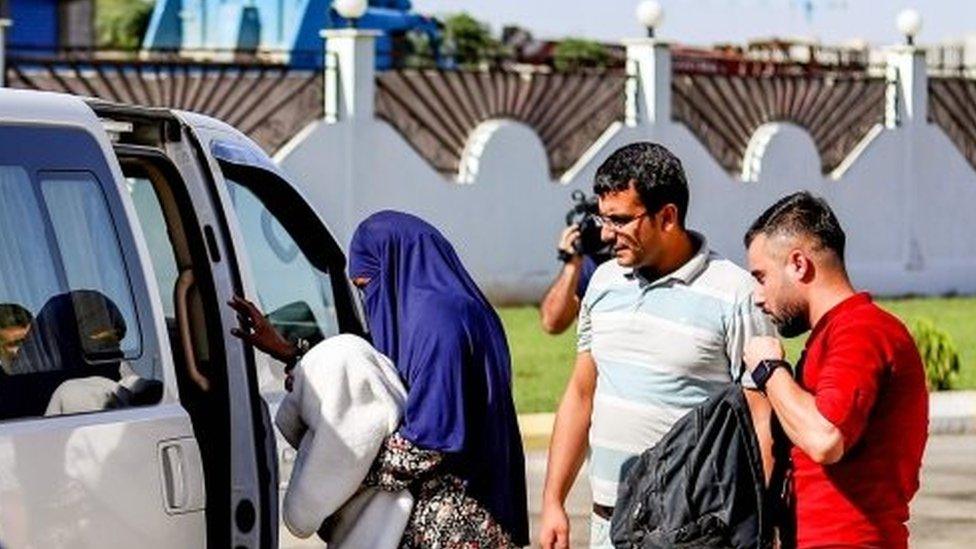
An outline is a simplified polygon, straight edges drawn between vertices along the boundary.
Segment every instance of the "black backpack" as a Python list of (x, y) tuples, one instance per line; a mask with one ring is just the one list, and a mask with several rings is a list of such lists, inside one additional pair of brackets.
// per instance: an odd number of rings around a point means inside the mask
[(642, 454), (630, 468), (620, 486), (611, 526), (611, 538), (616, 548), (768, 548), (773, 546), (774, 533), (770, 498), (765, 488), (761, 454), (747, 402), (740, 386), (731, 383), (727, 388), (681, 418), (657, 444)]

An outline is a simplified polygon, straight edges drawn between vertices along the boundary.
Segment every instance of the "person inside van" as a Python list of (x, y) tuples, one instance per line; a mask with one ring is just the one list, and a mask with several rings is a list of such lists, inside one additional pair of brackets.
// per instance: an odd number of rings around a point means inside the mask
[[(408, 489), (414, 494), (415, 504), (400, 547), (445, 546), (511, 547), (529, 544), (524, 455), (512, 396), (510, 354), (500, 319), (467, 272), (449, 241), (434, 227), (414, 215), (387, 210), (372, 215), (359, 225), (350, 244), (349, 274), (362, 292), (373, 346), (392, 360), (408, 392), (400, 429), (386, 440), (366, 482), (392, 492)], [(293, 363), (300, 350), (277, 335), (263, 316), (237, 302), (235, 306), (243, 326), (233, 333), (287, 363)]]
[[(0, 389), (0, 418), (32, 417), (55, 413), (72, 413), (105, 409), (103, 405), (83, 404), (99, 401), (87, 394), (93, 390), (102, 395), (106, 386), (115, 386), (125, 373), (120, 344), (127, 330), (123, 315), (110, 298), (95, 290), (75, 290), (53, 296), (46, 302), (32, 322)], [(87, 384), (70, 383), (62, 390), (62, 385), (76, 378), (103, 378), (101, 381)]]
[[(53, 296), (47, 301), (35, 319), (13, 365), (14, 372), (19, 374), (52, 371), (73, 371), (88, 367), (93, 356), (121, 359), (120, 343), (127, 332), (126, 322), (119, 308), (110, 298), (95, 290), (75, 290)], [(116, 361), (114, 369), (119, 368)]]
[(20, 348), (27, 336), (32, 320), (32, 314), (24, 307), (15, 303), (0, 303), (0, 368), (4, 374), (11, 375), (13, 362)]

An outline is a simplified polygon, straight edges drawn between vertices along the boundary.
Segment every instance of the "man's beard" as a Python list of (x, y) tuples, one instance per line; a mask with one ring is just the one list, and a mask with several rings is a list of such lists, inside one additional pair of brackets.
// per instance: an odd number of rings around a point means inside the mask
[(803, 304), (795, 302), (788, 302), (783, 304), (778, 313), (770, 316), (781, 336), (785, 338), (791, 338), (796, 337), (806, 332), (810, 329), (806, 308)]

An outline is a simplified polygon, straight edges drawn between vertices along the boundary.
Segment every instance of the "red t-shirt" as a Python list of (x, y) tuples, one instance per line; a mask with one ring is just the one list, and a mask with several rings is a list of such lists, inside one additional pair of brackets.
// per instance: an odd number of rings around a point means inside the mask
[(831, 309), (815, 326), (808, 340), (799, 372), (801, 385), (814, 395), (817, 408), (843, 434), (845, 451), (840, 461), (831, 465), (818, 465), (796, 447), (792, 448), (797, 510), (797, 541), (800, 548), (846, 546), (896, 548), (907, 547), (909, 503), (918, 488), (921, 460), (927, 437), (928, 415), (928, 396), (922, 363), (912, 337), (900, 321), (874, 304), (868, 294), (861, 293), (851, 297)]

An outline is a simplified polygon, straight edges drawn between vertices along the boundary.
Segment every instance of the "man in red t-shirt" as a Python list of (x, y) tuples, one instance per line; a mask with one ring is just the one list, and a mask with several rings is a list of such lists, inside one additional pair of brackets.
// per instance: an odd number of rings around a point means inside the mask
[(754, 300), (773, 320), (783, 337), (795, 337), (813, 328), (794, 378), (779, 338), (754, 338), (745, 346), (744, 361), (758, 387), (764, 391), (784, 431), (794, 445), (791, 452), (796, 502), (797, 538), (798, 547), (907, 547), (909, 503), (918, 488), (921, 460), (927, 437), (928, 401), (923, 365), (911, 336), (900, 321), (874, 304), (867, 293), (855, 293), (844, 267), (845, 234), (826, 202), (803, 191), (781, 199), (758, 218), (746, 235), (749, 269), (758, 282)]

